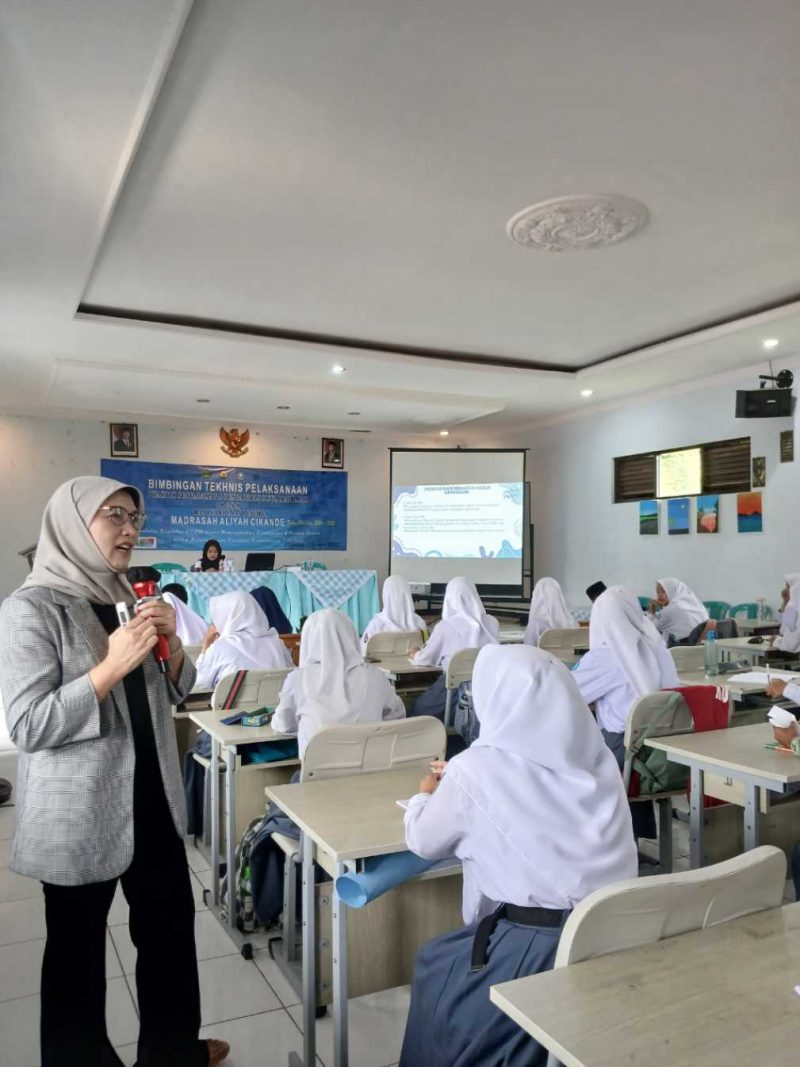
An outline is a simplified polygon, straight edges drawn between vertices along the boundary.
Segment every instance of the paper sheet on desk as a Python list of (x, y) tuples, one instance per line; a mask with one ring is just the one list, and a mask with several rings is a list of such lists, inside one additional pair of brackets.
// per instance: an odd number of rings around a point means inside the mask
[(768, 672), (761, 670), (756, 671), (748, 671), (736, 674), (725, 676), (727, 682), (757, 683), (766, 685), (768, 681), (776, 679), (788, 681), (800, 677), (797, 672), (781, 670), (772, 670)]

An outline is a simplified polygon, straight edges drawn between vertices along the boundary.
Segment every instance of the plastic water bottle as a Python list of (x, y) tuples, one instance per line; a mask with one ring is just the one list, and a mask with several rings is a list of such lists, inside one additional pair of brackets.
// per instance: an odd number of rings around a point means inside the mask
[(757, 601), (758, 605), (758, 609), (757, 616), (759, 620), (765, 620), (767, 617), (765, 602), (765, 598), (759, 597)]
[(242, 871), (240, 877), (240, 894), (241, 908), (240, 921), (241, 919), (240, 929), (246, 933), (253, 932), (255, 928), (254, 904), (252, 895), (251, 874), (249, 865), (246, 865)]
[(706, 676), (715, 676), (719, 673), (718, 654), (718, 650), (715, 630), (709, 629), (705, 636), (705, 672)]

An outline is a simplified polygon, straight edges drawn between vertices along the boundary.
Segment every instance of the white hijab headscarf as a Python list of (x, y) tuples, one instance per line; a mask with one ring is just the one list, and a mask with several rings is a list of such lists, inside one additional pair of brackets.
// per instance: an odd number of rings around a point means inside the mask
[(659, 690), (661, 686), (661, 669), (658, 652), (663, 643), (652, 622), (644, 617), (638, 599), (629, 591), (621, 587), (611, 587), (596, 600), (593, 606), (589, 628), (590, 650), (605, 646), (612, 650), (622, 670), (636, 693), (640, 696)]
[(700, 600), (684, 582), (675, 578), (659, 578), (658, 582), (666, 592), (669, 602), (668, 606), (679, 610), (696, 626), (709, 620), (708, 611)]
[(560, 897), (571, 907), (589, 893), (609, 883), (636, 876), (637, 859), (629, 809), (619, 769), (568, 670), (547, 652), (523, 646), (485, 646), (478, 654), (473, 673), (472, 688), (475, 710), (480, 723), (480, 736), (467, 751), (448, 762), (447, 776), (454, 775), (487, 818), (504, 854), (512, 853), (516, 861), (502, 877), (510, 879), (505, 899), (550, 899)]
[(545, 576), (537, 582), (532, 593), (528, 624), (525, 643), (534, 644), (533, 640), (527, 641), (528, 633), (535, 629), (540, 632), (544, 629), (569, 629), (576, 628), (576, 623), (566, 604), (561, 587), (557, 580)]
[(176, 633), (184, 645), (198, 645), (202, 643), (208, 628), (206, 621), (179, 598), (170, 592), (163, 592), (163, 599), (173, 607), (176, 617)]
[(43, 587), (101, 604), (114, 604), (121, 601), (131, 602), (136, 598), (125, 575), (113, 571), (92, 537), (89, 526), (98, 510), (109, 497), (122, 490), (131, 495), (137, 508), (142, 508), (141, 496), (136, 488), (108, 478), (83, 476), (65, 482), (55, 490), (45, 507), (33, 567), (24, 584), (24, 588)]
[(305, 710), (317, 720), (332, 726), (340, 722), (356, 722), (364, 705), (368, 688), (368, 668), (364, 662), (357, 635), (351, 619), (336, 609), (328, 608), (313, 613), (306, 621), (301, 632), (300, 655), (300, 666), (302, 673), (302, 690)]
[(370, 633), (387, 632), (407, 632), (425, 629), (425, 621), (414, 612), (412, 595), (408, 581), (400, 576), (390, 576), (383, 582), (382, 593), (383, 610), (375, 615), (369, 624)]
[(442, 611), (442, 620), (462, 641), (461, 648), (479, 647), (487, 643), (496, 643), (497, 635), (495, 619), (487, 615), (473, 582), (463, 577), (456, 577), (447, 582)]

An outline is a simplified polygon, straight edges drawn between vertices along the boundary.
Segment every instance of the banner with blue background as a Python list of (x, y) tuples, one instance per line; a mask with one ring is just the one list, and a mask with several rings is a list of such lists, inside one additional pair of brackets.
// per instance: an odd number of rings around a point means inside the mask
[(101, 475), (138, 487), (144, 497), (147, 522), (138, 546), (142, 548), (184, 550), (197, 550), (210, 537), (219, 540), (225, 550), (302, 551), (309, 549), (324, 551), (347, 549), (347, 473), (258, 469), (242, 467), (217, 467), (101, 459)]

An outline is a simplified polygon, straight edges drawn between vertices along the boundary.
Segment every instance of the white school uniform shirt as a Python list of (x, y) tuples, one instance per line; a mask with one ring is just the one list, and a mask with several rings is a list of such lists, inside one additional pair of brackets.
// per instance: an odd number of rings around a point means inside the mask
[(173, 607), (176, 617), (176, 633), (184, 645), (196, 645), (201, 644), (209, 627), (204, 618), (187, 606), (181, 599), (168, 591), (163, 594), (163, 599)]
[(356, 633), (351, 620), (336, 609), (324, 609), (314, 613), (307, 619), (302, 631), (300, 649), (300, 666), (288, 676), (281, 691), (279, 703), (272, 721), (273, 728), (278, 732), (297, 736), (299, 752), (301, 759), (311, 737), (324, 727), (359, 722), (374, 722), (405, 717), (405, 708), (386, 675), (378, 668), (364, 662)]
[(445, 667), (453, 654), (463, 649), (478, 648), (498, 642), (499, 624), (495, 618), (486, 613), (473, 582), (461, 577), (450, 579), (446, 587), (441, 620), (434, 628), (428, 641), (414, 658), (414, 664)]
[(527, 627), (523, 643), (536, 646), (543, 632), (550, 629), (568, 629), (577, 628), (576, 620), (568, 609), (559, 583), (553, 578), (545, 577), (538, 581), (533, 590)]
[(782, 615), (782, 622), (779, 636), (775, 640), (772, 647), (789, 652), (800, 652), (800, 576), (791, 582), (790, 589), (789, 601)]
[(197, 658), (196, 665), (197, 675), (196, 688), (212, 690), (223, 676), (239, 670), (267, 670), (293, 666), (290, 653), (277, 634), (269, 625), (261, 608), (250, 594), (239, 590), (210, 598), (209, 609), (212, 621), (220, 635), (212, 645)]
[(423, 631), (427, 629), (425, 621), (414, 612), (411, 591), (407, 580), (399, 576), (391, 576), (385, 580), (382, 589), (382, 597), (383, 609), (368, 622), (361, 639), (362, 649), (366, 651), (367, 642), (372, 635), (384, 632), (409, 632), (415, 630)]
[(545, 651), (524, 646), (485, 646), (478, 655), (473, 674), (473, 700), (481, 725), (480, 738), (467, 750), (450, 760), (436, 792), (412, 797), (404, 820), (408, 848), (428, 860), (457, 856), (464, 866), (462, 912), (465, 923), (475, 922), (503, 903), (559, 909), (572, 908), (590, 893), (606, 885), (637, 876), (637, 857), (629, 810), (619, 770), (568, 670)]
[(624, 733), (630, 710), (639, 696), (662, 689), (676, 687), (680, 684), (674, 661), (650, 621), (643, 617), (638, 600), (632, 593), (619, 587), (612, 587), (599, 597), (593, 607), (590, 623), (590, 651), (583, 656), (572, 675), (585, 701), (595, 705), (598, 726), (611, 733)]
[[(217, 569), (217, 572), (229, 572), (235, 569), (232, 560), (226, 557), (220, 563)], [(199, 558), (193, 563), (191, 568), (192, 572), (202, 572), (202, 557)]]
[(699, 599), (684, 582), (674, 578), (662, 578), (657, 581), (666, 592), (669, 602), (653, 620), (658, 631), (665, 636), (671, 634), (679, 641), (685, 639), (700, 623), (708, 621), (709, 617), (707, 610)]

